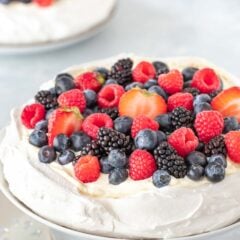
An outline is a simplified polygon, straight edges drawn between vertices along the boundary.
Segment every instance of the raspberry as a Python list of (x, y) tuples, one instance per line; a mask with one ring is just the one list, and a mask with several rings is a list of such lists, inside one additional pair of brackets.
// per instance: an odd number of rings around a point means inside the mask
[(155, 78), (156, 74), (156, 71), (154, 67), (151, 63), (144, 61), (142, 61), (134, 68), (132, 72), (133, 80), (137, 82), (145, 83), (146, 82), (150, 79)]
[(130, 177), (134, 180), (142, 180), (151, 177), (157, 168), (156, 165), (155, 161), (153, 157), (150, 153), (145, 150), (136, 150), (130, 155), (129, 162), (129, 173)]
[(58, 97), (58, 102), (61, 107), (71, 107), (75, 106), (79, 108), (80, 112), (82, 112), (85, 110), (86, 106), (86, 102), (84, 94), (81, 90), (77, 89), (72, 89), (74, 90), (70, 90), (63, 93)]
[(99, 107), (103, 108), (116, 107), (118, 106), (120, 99), (120, 98), (124, 93), (125, 92), (123, 87), (117, 84), (110, 84), (108, 85), (107, 85), (101, 89), (98, 95), (98, 103)]
[(168, 98), (168, 109), (170, 112), (174, 110), (175, 108), (179, 107), (183, 107), (188, 110), (193, 110), (193, 102), (194, 98), (193, 98), (192, 94), (188, 93), (176, 93), (172, 95)]
[(94, 139), (97, 139), (99, 129), (102, 127), (111, 128), (113, 128), (113, 120), (107, 114), (101, 113), (96, 113), (89, 115), (84, 121), (82, 127), (83, 131), (87, 134)]
[(155, 121), (151, 119), (146, 116), (142, 115), (138, 116), (133, 120), (133, 122), (131, 130), (131, 134), (134, 139), (138, 132), (144, 129), (158, 130), (159, 128), (159, 124)]
[(76, 87), (82, 90), (90, 89), (96, 92), (100, 90), (102, 83), (103, 85), (104, 79), (101, 74), (94, 72), (87, 72), (80, 75), (75, 78), (75, 83)]
[(224, 120), (222, 116), (219, 112), (215, 111), (204, 111), (197, 114), (196, 117), (195, 121), (194, 126), (198, 135), (200, 141), (202, 141), (206, 143), (210, 141), (213, 138), (221, 134), (223, 130), (224, 126)]
[(94, 156), (88, 155), (81, 157), (80, 158), (77, 162), (74, 167), (75, 177), (84, 183), (87, 183), (96, 181), (99, 178), (100, 174), (100, 166), (98, 158)]
[(53, 4), (54, 2), (54, 0), (32, 0), (40, 6), (43, 7), (47, 7)]
[(183, 88), (183, 77), (180, 71), (176, 70), (171, 70), (170, 72), (165, 74), (161, 74), (158, 79), (158, 83), (160, 87), (161, 87), (169, 94), (173, 94), (179, 92), (181, 92)]
[(183, 157), (187, 156), (190, 152), (194, 151), (198, 145), (199, 142), (198, 139), (192, 130), (192, 129), (184, 127), (183, 127), (176, 130), (170, 135), (168, 139), (168, 143), (176, 150), (179, 155)]
[(197, 71), (194, 75), (192, 81), (191, 86), (196, 88), (202, 93), (210, 93), (219, 89), (221, 85), (220, 81), (213, 69), (208, 68), (204, 68), (202, 69)]
[(228, 155), (232, 161), (236, 163), (240, 163), (240, 131), (231, 131), (225, 135), (225, 142), (227, 150)]
[(45, 109), (43, 105), (36, 103), (35, 104), (27, 105), (23, 110), (21, 114), (21, 120), (24, 126), (30, 129), (34, 128), (37, 122), (38, 122), (44, 119), (45, 117)]

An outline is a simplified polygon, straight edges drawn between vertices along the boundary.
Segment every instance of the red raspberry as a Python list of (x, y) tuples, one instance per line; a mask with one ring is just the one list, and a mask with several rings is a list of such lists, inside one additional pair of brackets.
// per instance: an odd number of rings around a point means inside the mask
[(82, 90), (90, 89), (96, 92), (100, 90), (102, 83), (103, 85), (104, 79), (101, 74), (99, 74), (95, 72), (87, 72), (80, 75), (75, 78), (75, 83), (76, 87)]
[(192, 94), (188, 93), (184, 93), (180, 92), (182, 93), (176, 93), (172, 95), (168, 98), (168, 109), (170, 112), (174, 110), (175, 108), (179, 107), (183, 107), (190, 111), (193, 110), (193, 102), (194, 98)]
[(148, 129), (157, 130), (159, 129), (159, 124), (155, 121), (146, 116), (142, 115), (138, 116), (133, 120), (133, 122), (131, 130), (131, 134), (134, 139), (138, 132), (144, 129)]
[(159, 75), (158, 82), (159, 86), (163, 88), (168, 94), (173, 94), (179, 92), (181, 92), (183, 88), (183, 77), (180, 71), (176, 70), (171, 70), (171, 71), (165, 74), (163, 74)]
[(197, 114), (196, 117), (194, 125), (195, 128), (197, 133), (200, 140), (206, 143), (208, 142), (213, 138), (221, 134), (223, 130), (224, 125), (224, 121), (222, 116), (219, 112), (215, 111), (204, 111)]
[(35, 127), (36, 123), (44, 119), (45, 117), (45, 109), (43, 105), (36, 103), (34, 104), (33, 104), (25, 106), (21, 114), (21, 120), (23, 125), (28, 128), (31, 129)]
[(173, 132), (169, 137), (168, 140), (169, 144), (177, 151), (180, 156), (184, 157), (188, 155), (191, 152), (195, 150), (199, 143), (198, 139), (191, 128), (181, 127)]
[(240, 131), (231, 131), (225, 135), (225, 142), (227, 150), (227, 152), (231, 160), (236, 163), (240, 163)]
[(88, 155), (81, 157), (77, 162), (74, 167), (74, 170), (76, 178), (84, 183), (94, 182), (95, 181), (99, 178), (100, 174), (100, 166), (98, 158), (94, 156)]
[(33, 1), (39, 5), (39, 6), (43, 7), (47, 7), (53, 4), (54, 2), (54, 0), (35, 0)]
[(133, 69), (132, 73), (133, 79), (134, 81), (144, 83), (148, 81), (149, 79), (154, 78), (155, 78), (156, 75), (156, 71), (154, 67), (151, 63), (144, 61), (142, 61)]
[(97, 139), (99, 128), (104, 127), (109, 128), (113, 128), (113, 121), (107, 114), (101, 113), (96, 113), (89, 115), (84, 121), (82, 127), (83, 131), (87, 134), (94, 139)]
[(123, 87), (117, 84), (110, 84), (108, 85), (107, 85), (101, 89), (98, 95), (98, 103), (99, 107), (104, 108), (113, 107), (117, 107), (119, 103), (121, 97), (124, 93), (125, 92)]
[(71, 107), (75, 106), (79, 108), (80, 112), (82, 112), (85, 110), (86, 106), (86, 100), (84, 94), (81, 90), (77, 89), (72, 89), (74, 90), (70, 90), (63, 93), (58, 97), (58, 102), (61, 107)]
[(191, 86), (196, 88), (202, 93), (210, 93), (214, 91), (219, 89), (221, 84), (219, 79), (213, 69), (208, 68), (204, 68), (202, 69), (197, 71), (194, 75), (192, 81)]
[(151, 177), (156, 170), (157, 169), (155, 161), (153, 157), (150, 153), (145, 150), (138, 150), (140, 149), (136, 150), (130, 155), (129, 162), (129, 173), (130, 177), (134, 180), (142, 180)]

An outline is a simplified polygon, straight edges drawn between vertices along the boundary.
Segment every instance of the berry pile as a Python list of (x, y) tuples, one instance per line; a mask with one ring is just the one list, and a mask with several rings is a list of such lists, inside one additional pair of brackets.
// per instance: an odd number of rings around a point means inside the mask
[(17, 2), (16, 1), (21, 3), (28, 4), (33, 2), (34, 3), (35, 3), (41, 7), (47, 7), (53, 4), (55, 0), (0, 0), (0, 4), (9, 4), (13, 2)]
[(194, 181), (198, 181), (205, 177), (212, 182), (218, 182), (224, 179), (227, 165), (227, 155), (234, 163), (240, 163), (240, 87), (233, 87), (222, 91), (222, 83), (213, 69), (207, 68), (198, 69), (193, 67), (187, 67), (181, 71), (169, 68), (166, 63), (156, 61), (152, 63), (143, 61), (135, 65), (131, 58), (117, 60), (110, 69), (100, 67), (74, 77), (67, 73), (59, 74), (55, 80), (55, 86), (51, 89), (39, 91), (35, 96), (35, 103), (27, 106), (23, 109), (21, 116), (22, 123), (29, 129), (34, 129), (29, 136), (29, 144), (40, 148), (38, 156), (40, 161), (47, 164), (56, 160), (61, 165), (72, 163), (74, 167), (75, 177), (85, 183), (97, 181), (101, 173), (108, 174), (110, 184), (117, 185), (129, 178), (135, 181), (152, 177), (153, 186), (160, 187), (168, 185), (172, 177), (179, 178), (187, 177)]

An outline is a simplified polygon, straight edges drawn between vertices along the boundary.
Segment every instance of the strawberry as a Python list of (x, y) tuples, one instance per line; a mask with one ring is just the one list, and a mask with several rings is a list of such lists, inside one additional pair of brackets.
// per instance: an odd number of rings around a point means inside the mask
[(224, 90), (220, 93), (212, 100), (211, 105), (213, 109), (219, 111), (224, 117), (235, 116), (238, 120), (239, 123), (240, 121), (240, 87), (232, 87), (225, 90)]
[(37, 122), (38, 122), (44, 119), (45, 115), (45, 109), (43, 105), (36, 103), (34, 104), (33, 104), (25, 106), (21, 114), (21, 120), (24, 126), (30, 129), (34, 128)]
[(152, 119), (161, 114), (163, 114), (167, 112), (167, 105), (164, 99), (159, 95), (155, 93), (150, 93), (147, 91), (142, 89), (136, 88), (134, 88), (128, 91), (129, 92), (124, 93), (120, 99), (119, 106), (119, 112), (120, 116), (128, 116), (134, 118), (140, 115), (144, 115)]
[(130, 177), (134, 180), (142, 180), (151, 177), (157, 168), (156, 165), (155, 161), (153, 157), (150, 153), (145, 150), (135, 150), (131, 155), (129, 159), (129, 173)]
[(172, 94), (179, 92), (181, 92), (183, 88), (183, 77), (180, 71), (176, 70), (172, 70), (168, 72), (169, 73), (159, 75), (158, 82), (159, 86), (163, 88), (165, 91), (166, 92), (171, 95)]
[(86, 106), (86, 100), (84, 94), (81, 90), (77, 89), (72, 89), (74, 90), (70, 90), (63, 93), (57, 98), (59, 106), (64, 107), (73, 107), (75, 106), (79, 108), (80, 112), (82, 112), (85, 110)]
[(180, 92), (182, 93), (176, 93), (172, 95), (168, 98), (168, 111), (172, 112), (175, 108), (179, 107), (183, 107), (188, 110), (193, 110), (193, 101), (194, 99), (192, 94), (188, 93), (184, 93)]
[(221, 114), (222, 113), (220, 113), (216, 111), (204, 111), (197, 114), (196, 117), (194, 124), (195, 129), (198, 135), (200, 141), (202, 141), (206, 143), (210, 141), (213, 138), (221, 134), (223, 130), (224, 126), (224, 120)]
[(231, 160), (236, 163), (240, 163), (240, 131), (231, 131), (225, 135), (225, 142), (227, 150), (228, 155)]
[(125, 92), (123, 87), (117, 84), (109, 84), (102, 88), (98, 94), (98, 103), (99, 107), (103, 108), (116, 107), (118, 106), (120, 99), (120, 98), (124, 93)]
[(104, 79), (102, 75), (96, 72), (86, 72), (76, 77), (74, 82), (75, 82), (76, 87), (82, 90), (90, 89), (96, 92), (100, 90), (101, 87), (104, 82)]
[(84, 121), (82, 127), (84, 132), (94, 139), (97, 139), (99, 129), (102, 127), (111, 128), (113, 128), (113, 121), (111, 118), (111, 117), (104, 113), (96, 113), (89, 115)]
[(59, 108), (53, 111), (53, 112), (50, 116), (48, 124), (48, 133), (49, 145), (52, 146), (53, 144), (54, 137), (61, 133), (70, 136), (73, 132), (78, 131), (81, 129), (83, 119), (77, 107), (73, 107), (69, 108)]
[(35, 3), (42, 7), (47, 7), (53, 4), (55, 0), (33, 0)]
[(74, 167), (74, 172), (77, 179), (84, 183), (94, 182), (95, 181), (99, 178), (100, 174), (100, 166), (98, 158), (94, 156), (88, 155), (81, 157), (77, 162)]
[(198, 145), (199, 142), (198, 139), (191, 128), (181, 127), (173, 132), (169, 137), (168, 139), (168, 143), (177, 151), (179, 155), (183, 157), (187, 156), (190, 152), (194, 151)]
[(144, 61), (142, 61), (134, 68), (132, 72), (133, 80), (137, 82), (145, 83), (146, 82), (150, 79), (151, 79), (155, 78), (156, 74), (156, 71), (154, 67), (151, 63)]
[(141, 116), (137, 116), (133, 121), (131, 129), (131, 134), (133, 138), (135, 138), (139, 131), (143, 130), (144, 129), (158, 130), (159, 128), (159, 124), (155, 121), (148, 117), (143, 115), (139, 115)]

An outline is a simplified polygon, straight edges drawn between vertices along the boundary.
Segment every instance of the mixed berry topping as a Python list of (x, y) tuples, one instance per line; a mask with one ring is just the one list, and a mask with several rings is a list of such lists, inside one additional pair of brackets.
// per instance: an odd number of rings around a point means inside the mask
[(194, 181), (199, 181), (205, 178), (214, 183), (221, 181), (225, 178), (225, 170), (227, 166), (227, 158), (236, 163), (240, 164), (240, 87), (233, 87), (223, 90), (222, 81), (214, 70), (210, 68), (199, 69), (191, 66), (185, 68), (181, 71), (176, 69), (170, 69), (166, 63), (158, 61), (152, 62), (143, 61), (136, 64), (129, 58), (118, 60), (111, 68), (99, 67), (91, 71), (84, 72), (77, 76), (73, 76), (67, 73), (58, 74), (53, 88), (39, 91), (35, 96), (35, 103), (26, 106), (21, 113), (22, 124), (27, 128), (33, 130), (29, 135), (29, 144), (39, 148), (38, 158), (40, 162), (48, 164), (56, 160), (60, 165), (73, 164), (76, 179), (84, 183), (96, 182), (102, 173), (108, 175), (109, 184), (116, 185), (121, 184), (129, 178), (133, 181), (148, 179), (158, 188), (169, 185), (171, 178), (188, 178)]

